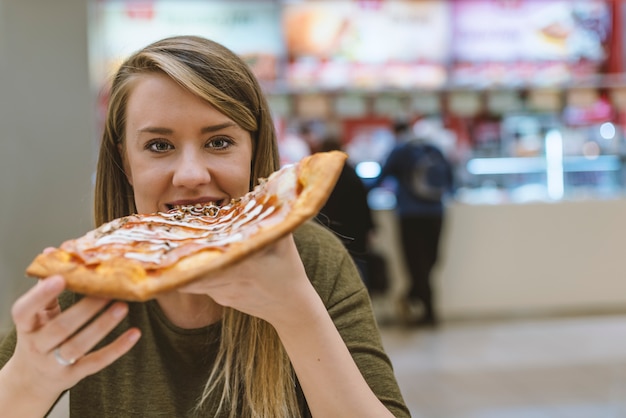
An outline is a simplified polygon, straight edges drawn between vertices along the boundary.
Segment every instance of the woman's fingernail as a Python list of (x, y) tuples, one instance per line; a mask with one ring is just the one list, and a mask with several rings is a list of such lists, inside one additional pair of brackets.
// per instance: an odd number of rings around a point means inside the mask
[(134, 343), (140, 338), (141, 334), (139, 330), (137, 329), (133, 329), (127, 334), (127, 338), (129, 342)]
[(111, 313), (114, 317), (118, 319), (123, 317), (127, 314), (127, 309), (126, 305), (122, 304), (117, 304), (112, 307)]

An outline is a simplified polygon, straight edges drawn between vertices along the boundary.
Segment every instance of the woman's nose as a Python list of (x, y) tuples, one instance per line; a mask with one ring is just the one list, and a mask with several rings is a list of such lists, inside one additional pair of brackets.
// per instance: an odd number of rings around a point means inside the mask
[(172, 181), (174, 186), (178, 187), (193, 188), (209, 183), (211, 179), (210, 171), (207, 163), (203, 160), (202, 156), (194, 154), (188, 155), (181, 155), (181, 157), (177, 162), (174, 172)]

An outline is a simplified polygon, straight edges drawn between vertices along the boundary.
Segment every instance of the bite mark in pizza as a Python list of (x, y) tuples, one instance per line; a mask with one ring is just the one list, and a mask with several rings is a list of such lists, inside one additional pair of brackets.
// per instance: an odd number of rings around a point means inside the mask
[(169, 211), (150, 214), (134, 214), (116, 219), (102, 225), (79, 238), (68, 240), (55, 249), (39, 254), (27, 268), (26, 273), (30, 276), (42, 278), (58, 273), (64, 276), (68, 289), (78, 293), (134, 301), (143, 301), (185, 285), (209, 273), (226, 267), (286, 235), (318, 213), (333, 189), (347, 156), (344, 152), (332, 151), (311, 155), (294, 164), (282, 168), (261, 181), (251, 192), (220, 207), (214, 204), (176, 207)]

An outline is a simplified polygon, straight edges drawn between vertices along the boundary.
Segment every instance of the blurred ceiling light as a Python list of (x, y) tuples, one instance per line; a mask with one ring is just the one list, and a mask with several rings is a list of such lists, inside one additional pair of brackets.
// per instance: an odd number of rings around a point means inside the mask
[(365, 179), (369, 179), (376, 178), (380, 175), (381, 167), (379, 163), (371, 161), (363, 161), (365, 162), (358, 163), (355, 168), (358, 176)]
[(563, 162), (563, 138), (561, 132), (556, 129), (551, 129), (546, 133), (545, 140), (546, 169), (547, 175), (547, 187), (549, 197), (555, 200), (559, 200), (563, 197), (564, 193)]
[(608, 122), (604, 122), (600, 127), (600, 134), (603, 139), (612, 139), (614, 138), (616, 133), (616, 129), (613, 123)]

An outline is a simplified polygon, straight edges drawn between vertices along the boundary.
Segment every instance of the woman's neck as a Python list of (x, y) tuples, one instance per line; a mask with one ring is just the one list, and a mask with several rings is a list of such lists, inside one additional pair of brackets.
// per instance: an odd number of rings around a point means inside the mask
[(176, 326), (187, 329), (200, 328), (218, 322), (222, 317), (223, 311), (223, 307), (206, 295), (187, 294), (174, 291), (158, 296), (156, 300), (166, 317)]

